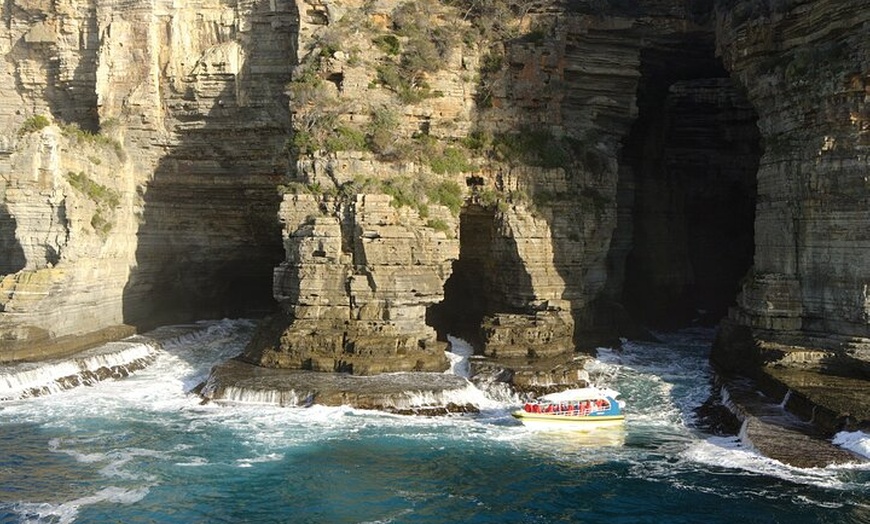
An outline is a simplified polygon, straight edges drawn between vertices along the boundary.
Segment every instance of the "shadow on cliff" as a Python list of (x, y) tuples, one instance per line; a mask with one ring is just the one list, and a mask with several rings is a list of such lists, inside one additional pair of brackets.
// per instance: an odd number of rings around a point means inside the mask
[(17, 272), (24, 268), (26, 264), (24, 250), (15, 235), (17, 227), (15, 218), (9, 213), (5, 203), (0, 202), (0, 252), (3, 256), (0, 260), (0, 277)]
[(485, 316), (497, 313), (529, 313), (527, 306), (535, 297), (531, 275), (527, 271), (520, 255), (516, 240), (512, 235), (499, 234), (499, 219), (494, 208), (481, 206), (475, 203), (467, 203), (460, 212), (460, 254), (444, 287), (444, 300), (427, 309), (427, 323), (435, 328), (442, 340), (449, 334), (463, 339), (472, 344), (478, 352), (482, 350), (483, 340), (481, 324)]
[[(140, 189), (143, 209), (137, 234), (136, 266), (132, 268), (124, 293), (124, 320), (142, 330), (160, 325), (210, 318), (259, 316), (276, 308), (272, 293), (272, 269), (284, 258), (278, 213), (280, 198), (276, 189), (287, 172), (288, 159), (283, 147), (289, 132), (290, 114), (284, 86), (289, 80), (295, 48), (292, 30), (267, 38), (260, 31), (275, 31), (275, 13), (267, 1), (261, 1), (252, 9), (249, 32), (236, 35), (245, 61), (232, 75), (221, 69), (227, 63), (209, 63), (208, 49), (183, 81), (188, 85), (183, 93), (166, 86), (166, 105), (174, 122), (177, 141), (157, 166), (152, 179)], [(296, 15), (289, 9), (278, 13), (290, 20)]]
[[(651, 40), (641, 52), (637, 101), (639, 115), (622, 143), (617, 167), (584, 151), (574, 151), (579, 167), (597, 180), (617, 176), (616, 200), (575, 185), (576, 202), (587, 209), (571, 223), (554, 221), (553, 251), (555, 265), (566, 282), (566, 292), (575, 312), (575, 343), (584, 348), (621, 336), (638, 337), (645, 333), (641, 326), (669, 329), (700, 323), (712, 325), (724, 316), (735, 299), (739, 281), (751, 266), (754, 249), (753, 232), (755, 197), (755, 177), (761, 152), (755, 112), (729, 81), (728, 74), (714, 54), (713, 34), (687, 33)], [(591, 219), (595, 228), (607, 228), (614, 207), (617, 214), (606, 261), (606, 281), (602, 287), (599, 276), (576, 267), (577, 247), (570, 237), (581, 238)], [(590, 304), (588, 290), (598, 285), (600, 291)]]

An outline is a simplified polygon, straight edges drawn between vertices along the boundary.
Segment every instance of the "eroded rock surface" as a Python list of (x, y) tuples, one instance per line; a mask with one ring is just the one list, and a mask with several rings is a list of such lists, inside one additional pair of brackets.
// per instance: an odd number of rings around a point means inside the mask
[(448, 344), (436, 340), (435, 330), (425, 324), (426, 308), (443, 299), (443, 285), (450, 273), (451, 263), (458, 255), (458, 242), (452, 231), (434, 231), (411, 209), (393, 207), (390, 195), (357, 194), (352, 200), (321, 199), (309, 194), (286, 196), (282, 208), (287, 260), (275, 270), (275, 296), (282, 304), (283, 312), (247, 349), (245, 359), (266, 367), (328, 371), (345, 371), (362, 375), (399, 371), (444, 371), (448, 365), (444, 352)]
[(729, 316), (731, 323), (749, 327), (754, 337), (843, 353), (847, 348), (866, 347), (870, 338), (870, 307), (867, 296), (870, 273), (867, 252), (870, 219), (867, 172), (870, 167), (870, 107), (867, 100), (870, 64), (865, 29), (870, 13), (858, 3), (833, 5), (825, 2), (785, 2), (773, 7), (747, 0), (720, 14), (717, 30), (719, 48), (727, 68), (746, 91), (759, 116), (758, 125), (766, 147), (758, 171), (758, 199), (755, 224), (755, 255), (752, 270), (744, 281), (738, 303)]
[(201, 392), (205, 399), (229, 402), (259, 403), (295, 407), (317, 404), (335, 406), (349, 405), (362, 409), (375, 409), (405, 414), (437, 415), (473, 411), (477, 408), (466, 404), (464, 396), (469, 386), (466, 380), (454, 375), (439, 373), (411, 373), (385, 374), (374, 376), (358, 376), (345, 373), (321, 373), (309, 371), (267, 368), (236, 360), (231, 360), (215, 368)]

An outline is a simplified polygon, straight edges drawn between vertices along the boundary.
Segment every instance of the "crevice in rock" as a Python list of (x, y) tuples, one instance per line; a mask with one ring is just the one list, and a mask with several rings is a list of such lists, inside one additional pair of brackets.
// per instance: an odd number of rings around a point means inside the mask
[(4, 254), (0, 261), (0, 276), (15, 273), (26, 267), (26, 260), (23, 248), (15, 235), (17, 226), (15, 218), (11, 216), (5, 204), (0, 203), (0, 251)]
[(625, 142), (620, 177), (622, 216), (630, 216), (631, 226), (616, 233), (632, 237), (630, 243), (621, 239), (613, 245), (631, 245), (625, 260), (623, 302), (636, 321), (655, 327), (671, 328), (694, 323), (713, 324), (723, 317), (736, 298), (739, 282), (752, 265), (754, 249), (753, 231), (756, 191), (756, 178), (761, 151), (756, 113), (715, 56), (710, 36), (690, 34), (672, 42), (660, 43), (642, 52), (638, 100), (639, 116)]
[(427, 323), (435, 328), (440, 338), (445, 339), (448, 334), (460, 337), (479, 349), (481, 344), (480, 331), (481, 322), (488, 311), (488, 279), (492, 264), (492, 247), (495, 223), (494, 209), (475, 204), (468, 204), (462, 208), (460, 215), (460, 256), (453, 264), (452, 273), (444, 286), (445, 296), (443, 301), (430, 307), (427, 313)]

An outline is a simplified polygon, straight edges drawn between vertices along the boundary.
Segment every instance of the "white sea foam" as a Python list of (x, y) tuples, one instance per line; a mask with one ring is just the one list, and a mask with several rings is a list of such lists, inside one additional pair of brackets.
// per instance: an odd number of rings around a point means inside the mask
[(175, 462), (174, 465), (180, 467), (196, 467), (209, 465), (210, 463), (207, 458), (202, 457), (195, 456), (191, 457), (188, 457), (186, 461), (182, 462)]
[(833, 443), (838, 446), (842, 447), (865, 457), (870, 458), (870, 435), (859, 431), (854, 432), (841, 432), (836, 434), (833, 439)]
[(446, 352), (451, 364), (450, 369), (446, 372), (466, 378), (470, 378), (470, 366), (469, 359), (473, 354), (473, 347), (467, 342), (457, 337), (447, 336), (450, 343), (450, 351)]
[[(84, 418), (145, 422), (176, 435), (188, 435), (191, 443), (219, 432), (235, 435), (233, 455), (207, 459), (196, 443), (189, 449), (172, 442), (162, 451), (158, 442), (129, 442), (116, 438), (108, 448), (93, 440), (65, 438), (51, 440), (50, 451), (66, 454), (87, 465), (112, 484), (137, 484), (122, 490), (130, 499), (144, 496), (159, 480), (139, 466), (155, 461), (185, 467), (222, 466), (255, 468), (262, 462), (277, 461), (308, 446), (357, 438), (359, 434), (424, 442), (436, 449), (454, 445), (514, 447), (520, 452), (539, 454), (546, 459), (586, 464), (592, 461), (624, 461), (637, 465), (632, 474), (642, 476), (657, 468), (663, 478), (679, 483), (672, 473), (675, 456), (689, 469), (698, 463), (708, 468), (734, 470), (728, 474), (764, 475), (812, 485), (844, 487), (849, 480), (840, 480), (836, 471), (823, 470), (807, 472), (790, 468), (760, 456), (733, 439), (701, 438), (684, 423), (687, 413), (705, 399), (710, 386), (697, 376), (704, 371), (706, 355), (687, 350), (686, 358), (663, 357), (662, 345), (627, 344), (621, 351), (601, 349), (599, 360), (589, 365), (601, 385), (616, 388), (628, 402), (625, 434), (605, 439), (585, 439), (596, 451), (592, 453), (576, 438), (564, 443), (528, 430), (509, 417), (516, 400), (500, 398), (472, 386), (450, 393), (452, 403), (477, 405), (483, 411), (477, 416), (443, 417), (410, 417), (344, 407), (284, 408), (260, 405), (199, 405), (199, 398), (188, 393), (191, 384), (207, 373), (211, 366), (239, 353), (250, 335), (250, 324), (226, 320), (183, 335), (187, 342), (166, 344), (153, 365), (127, 380), (70, 391), (51, 399), (33, 399), (4, 405), (4, 418), (32, 421), (74, 432)], [(71, 522), (88, 496), (60, 505), (29, 505), (32, 522)], [(411, 393), (411, 402), (424, 406), (435, 401), (426, 394)], [(841, 438), (850, 442), (866, 442), (866, 435)], [(38, 506), (44, 510), (45, 518), (33, 509)], [(62, 521), (60, 512), (71, 516)]]
[(848, 490), (856, 487), (851, 480), (841, 478), (839, 474), (843, 469), (867, 468), (864, 466), (854, 465), (846, 466), (832, 466), (825, 468), (797, 468), (763, 456), (737, 438), (731, 437), (712, 437), (698, 441), (682, 454), (684, 458), (693, 462), (719, 468), (731, 469), (780, 479), (799, 484), (810, 485), (827, 489)]
[(243, 347), (229, 343), (238, 338), (241, 327), (248, 330), (254, 326), (251, 320), (224, 320), (203, 322), (187, 326), (171, 326), (159, 329), (146, 336), (134, 336), (120, 341), (108, 343), (65, 359), (36, 363), (26, 363), (0, 367), (0, 401), (21, 399), (58, 393), (82, 385), (94, 385), (107, 376), (127, 376), (163, 357), (160, 372), (167, 374), (188, 390), (204, 378), (213, 363), (232, 357), (240, 352)]
[(132, 504), (143, 499), (149, 492), (148, 488), (134, 489), (125, 489), (113, 486), (109, 486), (93, 494), (58, 504), (44, 503), (35, 503), (21, 502), (16, 504), (11, 508), (18, 514), (20, 523), (37, 524), (49, 523), (68, 524), (75, 522), (79, 511), (81, 507), (106, 502), (122, 504)]
[(29, 363), (0, 367), (0, 400), (11, 400), (52, 394), (81, 385), (92, 385), (105, 376), (121, 374), (126, 375), (153, 359), (158, 346), (150, 341), (136, 337), (123, 341), (109, 343), (67, 359), (36, 363)]

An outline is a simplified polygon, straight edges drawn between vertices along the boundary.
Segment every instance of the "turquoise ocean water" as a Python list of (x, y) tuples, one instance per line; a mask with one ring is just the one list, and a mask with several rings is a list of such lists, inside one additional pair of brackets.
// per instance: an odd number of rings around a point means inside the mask
[[(759, 456), (733, 438), (711, 436), (695, 428), (694, 411), (709, 395), (711, 386), (707, 358), (711, 332), (699, 330), (664, 336), (661, 344), (627, 342), (620, 351), (604, 349), (590, 369), (596, 381), (619, 390), (629, 409), (624, 430), (559, 435), (528, 430), (509, 417), (519, 399), (475, 395), (481, 414), (430, 418), (398, 416), (346, 408), (283, 408), (260, 405), (204, 405), (189, 391), (205, 377), (212, 365), (238, 353), (252, 333), (252, 322), (223, 320), (166, 345), (152, 365), (131, 377), (35, 398), (0, 403), (0, 522), (236, 523), (241, 522), (338, 523), (466, 522), (471, 523), (870, 523), (870, 466), (853, 466), (806, 470), (791, 468)], [(839, 439), (851, 448), (868, 453), (870, 441), (864, 434), (840, 434)]]

